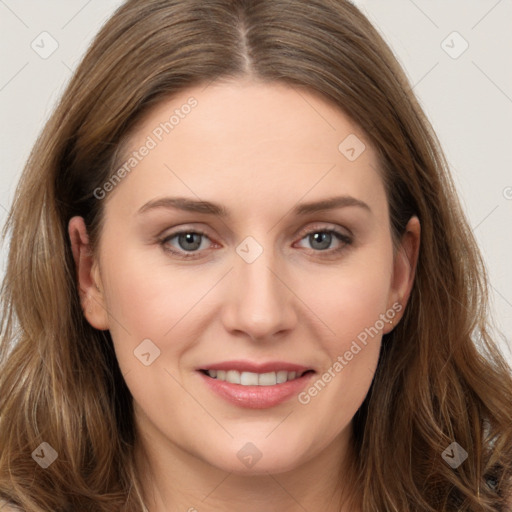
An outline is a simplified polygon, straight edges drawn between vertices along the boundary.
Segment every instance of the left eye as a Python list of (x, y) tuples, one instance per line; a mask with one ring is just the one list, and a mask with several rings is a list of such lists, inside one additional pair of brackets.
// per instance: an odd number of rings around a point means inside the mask
[(307, 239), (313, 247), (312, 248), (319, 251), (324, 251), (330, 248), (331, 244), (334, 240), (341, 242), (341, 246), (329, 252), (335, 252), (341, 249), (346, 245), (351, 243), (350, 237), (335, 230), (315, 230), (309, 232), (306, 236), (301, 239), (301, 241)]
[[(195, 257), (198, 252), (206, 247), (201, 247), (205, 238), (209, 240), (208, 234), (198, 231), (181, 231), (168, 236), (161, 241), (161, 245), (168, 251), (176, 255), (188, 258)], [(311, 245), (311, 248), (316, 252), (320, 252), (335, 253), (342, 250), (345, 246), (349, 245), (353, 242), (350, 237), (335, 230), (317, 230), (308, 231), (300, 241), (307, 239)], [(332, 249), (331, 245), (334, 240), (340, 243), (339, 247)], [(177, 240), (178, 247), (170, 242), (175, 239)]]

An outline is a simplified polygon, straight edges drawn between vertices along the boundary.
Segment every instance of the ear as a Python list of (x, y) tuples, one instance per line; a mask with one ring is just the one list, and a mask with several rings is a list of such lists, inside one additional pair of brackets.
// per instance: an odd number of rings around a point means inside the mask
[(90, 247), (86, 226), (83, 217), (75, 216), (69, 221), (68, 228), (72, 251), (76, 269), (77, 282), (81, 304), (86, 318), (91, 325), (97, 329), (104, 330), (109, 328), (107, 311), (103, 293), (103, 288), (98, 264)]
[(385, 329), (384, 333), (391, 331), (395, 325), (399, 322), (403, 315), (414, 283), (415, 273), (419, 253), (421, 229), (419, 220), (415, 215), (409, 219), (394, 258), (393, 267), (393, 273), (389, 299), (388, 308), (397, 312), (392, 324), (388, 324)]

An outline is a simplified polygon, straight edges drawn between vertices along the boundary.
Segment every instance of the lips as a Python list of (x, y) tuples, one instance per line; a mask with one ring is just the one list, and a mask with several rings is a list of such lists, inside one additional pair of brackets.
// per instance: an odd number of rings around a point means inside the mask
[(257, 409), (272, 407), (281, 403), (299, 393), (316, 372), (311, 368), (301, 365), (285, 362), (275, 362), (257, 363), (245, 361), (226, 361), (209, 365), (198, 369), (198, 372), (209, 389), (233, 404), (242, 407)]

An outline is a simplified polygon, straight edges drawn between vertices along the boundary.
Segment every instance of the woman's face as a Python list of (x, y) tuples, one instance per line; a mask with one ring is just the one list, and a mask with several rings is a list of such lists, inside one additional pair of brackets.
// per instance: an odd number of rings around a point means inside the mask
[[(394, 257), (386, 196), (375, 153), (362, 131), (338, 110), (315, 95), (283, 85), (236, 81), (189, 89), (154, 109), (132, 137), (116, 178), (95, 193), (105, 204), (105, 220), (96, 259), (79, 273), (89, 322), (98, 329), (110, 329), (121, 370), (134, 399), (137, 426), (148, 445), (183, 453), (229, 472), (277, 472), (289, 470), (336, 446), (348, 444), (351, 420), (367, 394), (377, 365), (382, 334), (390, 331), (402, 314), (412, 281), (413, 269), (403, 252)], [(79, 218), (70, 223), (72, 238), (79, 230)], [(414, 261), (413, 245), (403, 245)]]

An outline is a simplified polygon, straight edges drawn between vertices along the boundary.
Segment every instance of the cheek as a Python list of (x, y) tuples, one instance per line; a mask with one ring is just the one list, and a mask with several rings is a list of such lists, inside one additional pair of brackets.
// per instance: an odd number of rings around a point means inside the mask
[[(156, 418), (171, 407), (182, 408), (187, 411), (190, 406), (179, 382), (181, 378), (178, 369), (182, 356), (201, 336), (200, 332), (203, 327), (197, 317), (197, 303), (218, 278), (207, 274), (202, 277), (195, 272), (192, 278), (190, 271), (181, 272), (164, 265), (149, 265), (144, 257), (126, 252), (113, 264), (105, 267), (105, 273), (108, 277), (107, 285), (108, 295), (109, 325), (119, 366), (136, 404), (143, 404), (144, 413)], [(165, 388), (165, 401), (161, 396)]]
[(208, 301), (207, 292), (215, 286), (222, 272), (195, 268), (192, 274), (190, 268), (167, 265), (162, 257), (157, 264), (143, 251), (138, 252), (127, 250), (117, 250), (123, 256), (115, 259), (105, 258), (104, 273), (106, 277), (107, 303), (110, 330), (114, 343), (118, 360), (124, 373), (140, 366), (140, 362), (134, 357), (134, 352), (143, 340), (150, 339), (160, 351), (160, 355), (155, 362), (155, 366), (170, 367), (175, 365), (181, 354), (189, 345), (191, 340), (200, 339), (200, 332), (203, 327), (197, 313), (203, 311)]
[(339, 272), (329, 274), (328, 278), (310, 278), (310, 285), (315, 281), (316, 287), (308, 287), (316, 293), (309, 292), (307, 303), (316, 312), (328, 330), (322, 329), (325, 334), (321, 339), (322, 349), (327, 355), (320, 373), (303, 395), (299, 397), (299, 402), (306, 406), (311, 421), (320, 423), (327, 421), (324, 414), (327, 410), (332, 427), (332, 435), (341, 426), (348, 424), (366, 396), (372, 381), (378, 362), (383, 329), (385, 324), (392, 273), (392, 250), (388, 252), (379, 252), (380, 258), (376, 257), (377, 253), (366, 257), (363, 253), (353, 264), (340, 267)]
[[(342, 350), (346, 343), (356, 338), (360, 333), (373, 326), (387, 310), (392, 276), (392, 258), (383, 252), (378, 259), (377, 254), (362, 254), (354, 255), (353, 260), (341, 266), (335, 271), (325, 272), (308, 277), (307, 293), (305, 301), (318, 315), (328, 328), (330, 352)], [(379, 331), (383, 327), (379, 321)]]

